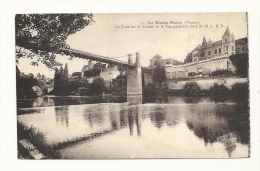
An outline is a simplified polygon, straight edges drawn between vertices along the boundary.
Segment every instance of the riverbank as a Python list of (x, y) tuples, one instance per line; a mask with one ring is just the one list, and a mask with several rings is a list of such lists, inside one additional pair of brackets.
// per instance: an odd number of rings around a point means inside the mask
[(170, 90), (178, 90), (183, 89), (186, 83), (191, 82), (196, 82), (200, 88), (204, 90), (208, 90), (215, 84), (221, 85), (222, 84), (230, 90), (232, 89), (232, 85), (237, 84), (248, 83), (248, 78), (229, 77), (206, 77), (208, 78), (203, 78), (185, 79), (167, 80), (166, 83), (166, 87)]
[[(18, 140), (18, 141), (21, 140), (25, 139), (30, 143), (39, 151), (48, 159), (61, 159), (62, 157), (61, 153), (56, 150), (55, 151), (54, 145), (47, 144), (45, 136), (45, 134), (41, 132), (36, 128), (32, 126), (29, 128), (24, 125), (24, 124), (17, 122), (17, 128), (18, 134), (17, 132)], [(20, 143), (18, 143), (18, 158), (32, 159), (31, 155), (30, 155), (28, 150), (24, 149)]]

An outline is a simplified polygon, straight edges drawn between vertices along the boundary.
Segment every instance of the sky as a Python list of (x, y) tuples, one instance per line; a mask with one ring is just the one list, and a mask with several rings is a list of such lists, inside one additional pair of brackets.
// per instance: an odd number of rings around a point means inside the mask
[[(209, 39), (214, 42), (220, 40), (224, 33), (227, 26), (229, 26), (230, 33), (234, 34), (236, 39), (247, 37), (247, 18), (246, 13), (163, 13), (151, 14), (146, 13), (142, 14), (94, 14), (94, 22), (80, 31), (72, 35), (70, 35), (66, 41), (71, 48), (96, 54), (108, 57), (120, 57), (119, 60), (127, 61), (127, 54), (131, 53), (133, 56), (137, 52), (139, 52), (141, 56), (141, 62), (142, 66), (149, 66), (149, 60), (158, 53), (164, 58), (173, 58), (182, 62), (183, 62), (188, 53), (192, 51), (198, 44), (201, 44), (204, 36), (208, 42)], [(18, 66), (20, 70), (26, 74), (30, 73), (37, 74), (38, 72), (45, 75), (51, 79), (54, 75), (54, 71), (51, 71), (41, 63), (38, 67), (30, 65), (32, 60), (27, 58), (21, 58)], [(71, 61), (68, 56), (57, 55), (56, 59), (63, 64), (63, 68), (67, 62), (68, 64), (69, 74), (76, 72), (80, 72), (83, 66), (87, 64), (88, 61), (84, 59), (74, 58)], [(184, 28), (179, 28), (179, 26), (186, 27)]]

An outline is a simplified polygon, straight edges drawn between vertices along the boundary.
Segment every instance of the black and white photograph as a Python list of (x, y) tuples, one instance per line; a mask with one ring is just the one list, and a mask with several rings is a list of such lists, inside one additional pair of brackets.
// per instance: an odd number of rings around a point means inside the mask
[(18, 159), (122, 159), (141, 158), (246, 158), (250, 156), (249, 84), (248, 75), (248, 50), (249, 52), (247, 13), (206, 13), (136, 14), (88, 14), (19, 14), (15, 16), (16, 53), (17, 119), (18, 153)]
[(0, 128), (0, 170), (33, 171), (59, 170), (132, 171), (158, 170), (231, 171), (259, 170), (259, 144), (260, 140), (259, 127), (260, 123), (259, 108), (260, 63), (259, 58), (259, 2), (255, 1), (208, 1), (85, 1), (0, 1), (0, 77), (1, 81)]

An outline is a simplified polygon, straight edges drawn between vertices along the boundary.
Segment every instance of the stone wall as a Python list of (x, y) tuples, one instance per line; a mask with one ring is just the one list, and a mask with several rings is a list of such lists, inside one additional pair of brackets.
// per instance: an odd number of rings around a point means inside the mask
[(197, 77), (201, 77), (203, 75), (209, 75), (210, 72), (223, 69), (227, 69), (232, 71), (235, 72), (235, 69), (230, 60), (228, 56), (220, 56), (214, 58), (197, 62), (190, 63), (182, 65), (178, 65), (167, 67), (165, 67), (166, 73), (167, 78), (170, 79), (185, 78), (189, 78), (188, 73), (192, 73), (192, 72), (197, 74)]

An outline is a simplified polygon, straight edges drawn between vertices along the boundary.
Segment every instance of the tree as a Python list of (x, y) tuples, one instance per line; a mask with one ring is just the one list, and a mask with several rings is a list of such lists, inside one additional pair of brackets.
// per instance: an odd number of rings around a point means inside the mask
[(94, 79), (91, 85), (92, 92), (95, 94), (101, 94), (105, 92), (107, 92), (107, 88), (106, 88), (104, 79), (100, 77), (98, 77)]
[(240, 54), (236, 54), (232, 55), (229, 57), (232, 63), (235, 67), (236, 69), (236, 75), (240, 77), (246, 77), (244, 78), (248, 77), (248, 61), (249, 63), (248, 53), (242, 53)]
[(63, 95), (65, 90), (62, 88), (63, 84), (65, 84), (65, 80), (62, 73), (61, 72), (61, 71), (56, 68), (54, 78), (54, 86), (53, 91), (52, 93), (56, 95)]
[(16, 87), (17, 97), (18, 99), (31, 98), (37, 98), (37, 95), (32, 89), (33, 86), (37, 85), (37, 81), (31, 73), (27, 75), (23, 74), (20, 74), (20, 71), (18, 67), (16, 65)]
[(38, 74), (36, 76), (37, 79), (41, 79), (42, 77), (40, 73), (38, 71)]
[(166, 78), (166, 73), (165, 68), (159, 63), (161, 62), (155, 62), (154, 66), (155, 65), (156, 66), (153, 71), (153, 81), (156, 83), (158, 83), (160, 88), (161, 88), (161, 86), (162, 82), (166, 81), (167, 77)]
[(91, 14), (17, 14), (15, 18), (15, 25), (16, 47), (16, 59), (19, 63), (19, 58), (26, 56), (30, 58), (37, 57), (37, 62), (32, 62), (31, 65), (38, 65), (38, 62), (42, 62), (44, 64), (49, 68), (54, 69), (56, 65), (61, 65), (55, 59), (55, 54), (62, 54), (62, 49), (65, 48), (66, 49), (70, 47), (66, 44), (66, 40), (68, 36), (77, 32), (83, 29), (87, 25), (91, 24), (93, 15)]
[(184, 63), (188, 63), (192, 62), (192, 53), (189, 53), (186, 57), (184, 61)]
[(199, 87), (197, 82), (188, 82), (184, 85), (183, 90), (183, 94), (186, 96), (196, 96), (200, 95), (201, 91), (200, 87)]
[(118, 76), (114, 79), (112, 81), (112, 85), (109, 90), (110, 92), (111, 93), (123, 96), (126, 96), (127, 94), (127, 76), (125, 75), (120, 75)]
[(81, 72), (75, 72), (71, 74), (73, 75), (71, 76), (79, 78), (81, 77)]

